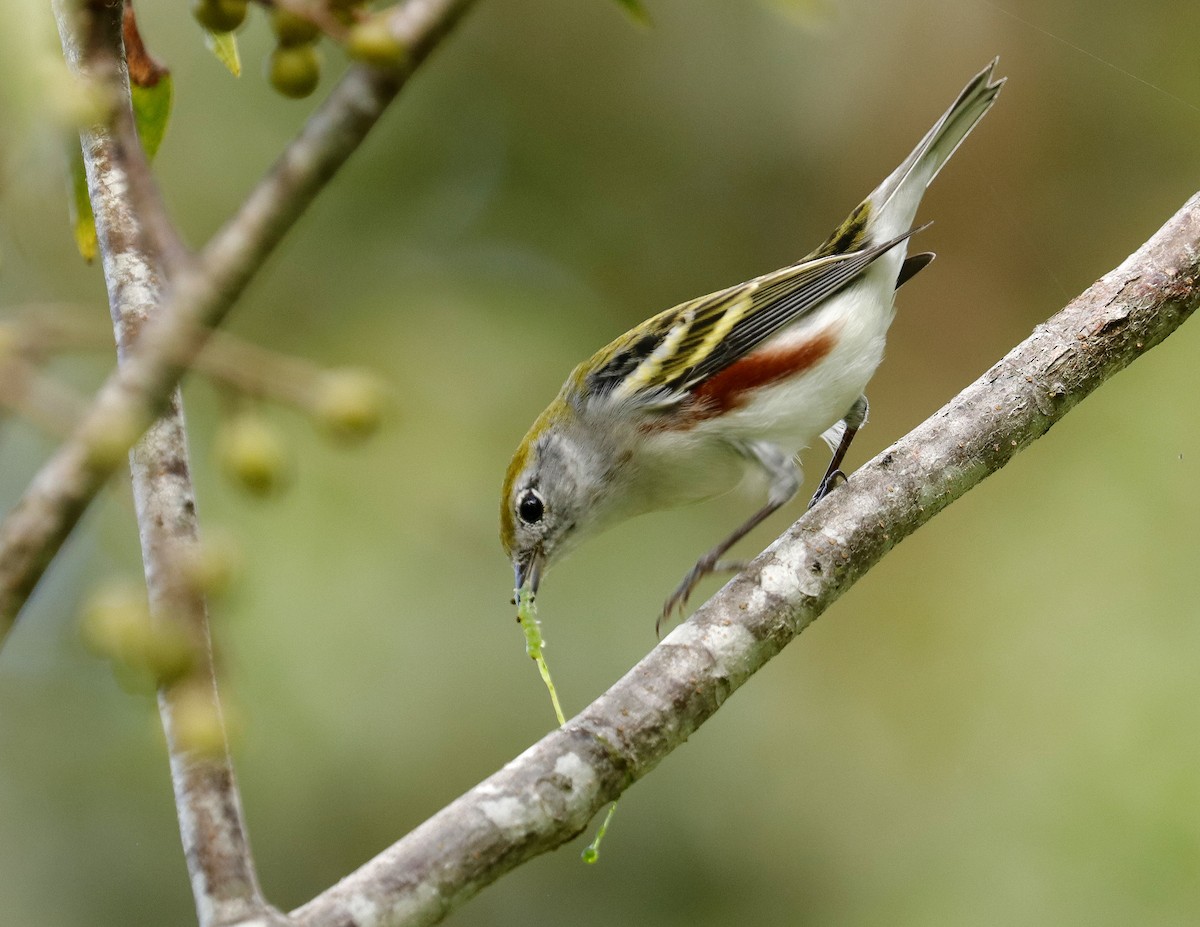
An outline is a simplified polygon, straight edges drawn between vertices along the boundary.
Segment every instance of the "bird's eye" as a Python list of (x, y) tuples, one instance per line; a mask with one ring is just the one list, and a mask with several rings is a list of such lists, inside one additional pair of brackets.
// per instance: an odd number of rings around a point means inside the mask
[(517, 503), (517, 514), (521, 521), (527, 525), (533, 525), (539, 523), (544, 515), (544, 503), (540, 494), (536, 490), (527, 489), (520, 496)]

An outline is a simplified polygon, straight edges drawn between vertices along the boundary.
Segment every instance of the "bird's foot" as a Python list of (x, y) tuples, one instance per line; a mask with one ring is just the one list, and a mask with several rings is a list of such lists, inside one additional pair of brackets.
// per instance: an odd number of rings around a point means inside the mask
[(813, 507), (839, 485), (848, 481), (845, 473), (838, 468), (827, 474), (818, 487), (807, 507), (809, 510)]
[(691, 594), (703, 578), (716, 573), (736, 573), (745, 569), (748, 561), (732, 560), (728, 561), (719, 559), (721, 551), (715, 551), (702, 557), (686, 575), (680, 584), (667, 600), (655, 624), (656, 637), (661, 638), (661, 629), (664, 623), (677, 608), (681, 613)]

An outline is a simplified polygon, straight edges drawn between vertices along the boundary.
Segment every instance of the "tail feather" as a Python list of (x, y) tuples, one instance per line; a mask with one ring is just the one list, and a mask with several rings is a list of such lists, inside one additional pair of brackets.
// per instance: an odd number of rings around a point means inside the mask
[(1006, 79), (992, 80), (998, 58), (994, 60), (971, 80), (953, 103), (899, 167), (879, 186), (869, 199), (876, 217), (888, 217), (885, 227), (878, 230), (881, 235), (894, 234), (893, 224), (900, 230), (909, 226), (924, 190), (994, 102)]

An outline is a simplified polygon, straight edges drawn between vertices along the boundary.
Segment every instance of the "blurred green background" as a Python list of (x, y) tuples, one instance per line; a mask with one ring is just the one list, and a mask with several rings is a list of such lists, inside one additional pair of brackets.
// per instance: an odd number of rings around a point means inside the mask
[[(902, 292), (887, 359), (871, 386), (872, 419), (850, 456), (855, 467), (926, 417), (1081, 289), (1123, 259), (1200, 187), (1200, 6), (1179, 0), (1104, 6), (1082, 1), (646, 0), (655, 28), (635, 28), (610, 0), (483, 0), (275, 255), (234, 314), (231, 331), (322, 364), (365, 364), (387, 375), (398, 397), (385, 433), (358, 451), (329, 445), (299, 413), (271, 411), (292, 442), (292, 488), (276, 502), (249, 500), (221, 479), (210, 451), (222, 403), (202, 381), (187, 388), (202, 521), (236, 536), (244, 555), (241, 581), (213, 616), (240, 732), (235, 756), (262, 883), (276, 905), (296, 907), (360, 864), (547, 732), (553, 718), (507, 605), (511, 574), (496, 541), (497, 490), (512, 448), (576, 361), (655, 310), (781, 265), (809, 249), (903, 157), (970, 76), (997, 53), (1009, 82), (996, 107), (931, 188), (919, 217), (937, 222), (917, 243), (940, 259)], [(522, 867), (448, 918), (451, 925), (1195, 925), (1200, 917), (1200, 641), (1198, 594), (1200, 323), (1192, 323), (1069, 415), (1048, 437), (901, 546), (625, 799), (596, 868), (578, 863), (582, 840)], [(0, 922), (54, 927), (193, 922), (160, 734), (148, 699), (126, 693), (77, 639), (79, 601), (102, 579), (140, 570), (128, 489), (117, 486), (88, 515), (0, 655)], [(234, 208), (312, 107), (271, 94), (259, 71), (270, 37), (260, 14), (241, 35), (247, 74), (235, 81), (210, 57), (178, 4), (140, 4), (144, 36), (176, 74), (176, 116), (156, 163), (167, 202), (191, 243), (201, 244)], [(568, 711), (580, 709), (652, 647), (655, 610), (694, 558), (757, 503), (736, 495), (702, 507), (647, 517), (594, 541), (553, 572), (540, 600), (550, 657)], [(0, 128), (0, 310), (65, 301), (105, 332), (102, 276), (75, 256), (66, 220), (60, 142), (11, 92)], [(8, 506), (52, 445), (30, 426), (0, 421), (0, 506)], [(54, 370), (83, 389), (98, 381), (108, 356), (63, 362)], [(798, 503), (743, 545), (757, 551), (802, 511)], [(0, 76), (19, 91), (20, 56), (0, 57)], [(37, 26), (26, 5), (6, 0), (5, 12)], [(323, 94), (342, 65), (327, 49)]]

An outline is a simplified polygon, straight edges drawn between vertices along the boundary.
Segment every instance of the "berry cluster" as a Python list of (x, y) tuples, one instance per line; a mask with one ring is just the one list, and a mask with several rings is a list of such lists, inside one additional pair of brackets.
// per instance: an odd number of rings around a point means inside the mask
[[(322, 38), (329, 38), (351, 58), (377, 67), (392, 68), (402, 66), (407, 52), (390, 30), (385, 11), (371, 12), (365, 0), (256, 0), (268, 12), (276, 44), (265, 63), (266, 75), (273, 88), (286, 97), (297, 99), (307, 97), (315, 90), (320, 80), (321, 62), (317, 47)], [(242, 27), (247, 18), (251, 0), (193, 0), (192, 12), (197, 21), (213, 34), (230, 33)]]

